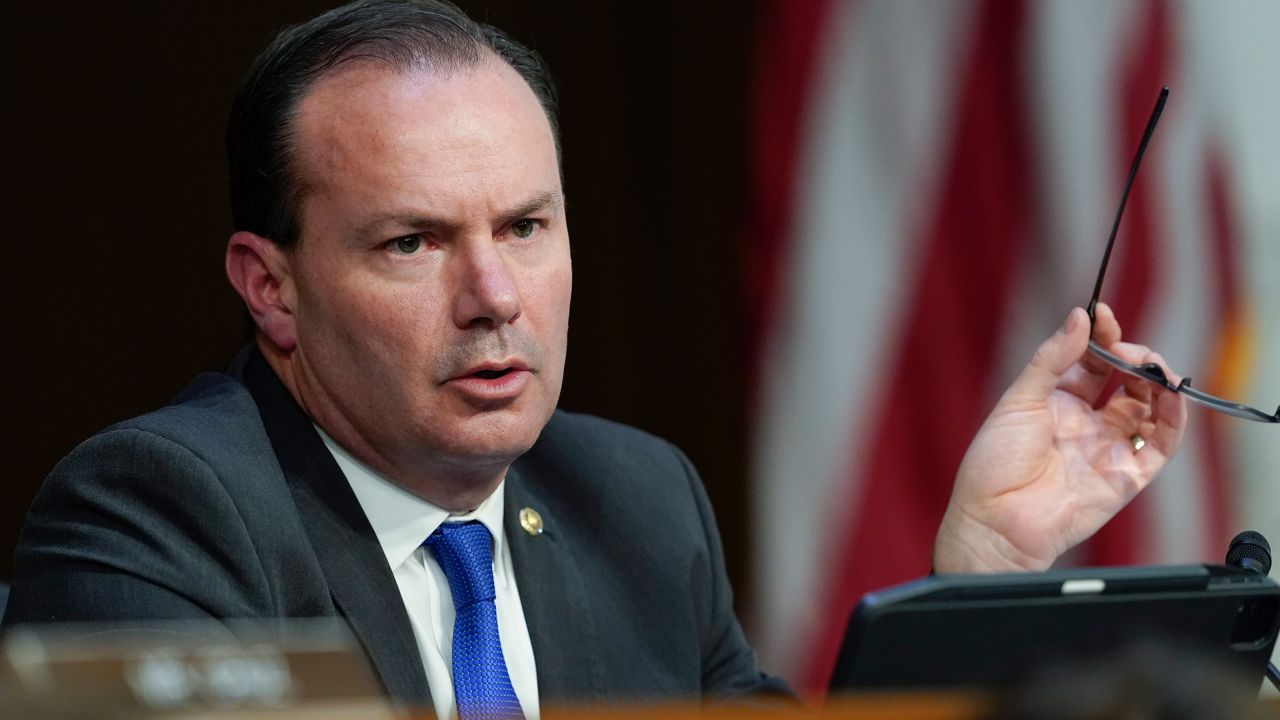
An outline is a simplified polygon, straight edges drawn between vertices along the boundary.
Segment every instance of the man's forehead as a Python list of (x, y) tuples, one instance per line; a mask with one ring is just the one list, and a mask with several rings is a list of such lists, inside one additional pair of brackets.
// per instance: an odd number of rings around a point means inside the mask
[(401, 72), (377, 61), (358, 61), (320, 80), (301, 103), (294, 126), (294, 166), (305, 191), (305, 206), (322, 195), (347, 207), (348, 221), (371, 210), (381, 215), (422, 215), (451, 223), (479, 212), (495, 216), (536, 196), (559, 196), (559, 166), (550, 124), (535, 96), (517, 72), (495, 58), (493, 62), (448, 71), (413, 69)]
[(513, 68), (489, 52), (487, 57), (473, 65), (452, 67), (415, 66), (401, 69), (377, 59), (354, 59), (343, 62), (316, 80), (302, 98), (295, 113), (294, 124), (298, 131), (380, 127), (379, 121), (396, 120), (406, 123), (423, 124), (447, 115), (456, 123), (458, 113), (472, 114), (477, 121), (487, 116), (520, 118), (525, 121), (538, 117), (550, 136), (550, 124), (533, 91)]

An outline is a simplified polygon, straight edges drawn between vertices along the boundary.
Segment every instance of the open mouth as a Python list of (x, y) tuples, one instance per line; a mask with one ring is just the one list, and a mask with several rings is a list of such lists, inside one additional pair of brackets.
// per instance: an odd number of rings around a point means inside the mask
[(495, 379), (503, 377), (512, 371), (512, 368), (505, 368), (500, 370), (481, 370), (473, 373), (473, 376), (484, 379)]

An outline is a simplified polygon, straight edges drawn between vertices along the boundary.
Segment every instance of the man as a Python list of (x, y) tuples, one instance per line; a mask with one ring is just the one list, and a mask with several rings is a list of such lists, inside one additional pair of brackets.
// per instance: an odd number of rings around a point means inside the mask
[[(503, 35), (434, 0), (373, 0), (342, 7), (281, 35), (256, 61), (237, 96), (227, 134), (236, 232), (227, 243), (226, 272), (257, 326), (255, 341), (224, 375), (200, 377), (169, 407), (111, 428), (86, 442), (55, 468), (32, 507), (17, 551), (14, 593), (5, 623), (203, 618), (341, 616), (351, 625), (390, 695), (446, 715), (537, 714), (542, 703), (562, 699), (735, 695), (786, 690), (781, 683), (760, 673), (735, 617), (714, 520), (697, 474), (676, 448), (636, 430), (555, 410), (564, 363), (572, 272), (550, 81), (536, 57)], [(1152, 478), (1176, 448), (1186, 420), (1182, 399), (1134, 381), (1095, 411), (1109, 371), (1084, 355), (1089, 336), (1134, 362), (1159, 361), (1147, 349), (1123, 344), (1111, 311), (1101, 306), (1094, 327), (1078, 308), (1044, 345), (986, 422), (962, 465), (934, 554), (938, 572), (1042, 568), (1099, 527)]]

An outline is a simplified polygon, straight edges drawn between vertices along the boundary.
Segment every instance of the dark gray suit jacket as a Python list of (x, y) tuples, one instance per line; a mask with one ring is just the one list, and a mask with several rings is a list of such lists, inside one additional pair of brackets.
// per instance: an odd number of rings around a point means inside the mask
[[(4, 625), (37, 622), (340, 616), (349, 623), (390, 695), (401, 702), (430, 707), (430, 693), (407, 614), (380, 545), (349, 485), (309, 421), (255, 348), (241, 355), (228, 375), (201, 375), (168, 407), (109, 428), (78, 447), (52, 471), (31, 507), (16, 550), (14, 586)], [(546, 702), (566, 699), (725, 696), (786, 691), (783, 683), (760, 673), (732, 608), (718, 533), (703, 487), (690, 463), (676, 448), (643, 432), (599, 419), (557, 411), (534, 447), (513, 465), (507, 477), (505, 524), (536, 661), (540, 697)], [(525, 506), (540, 512), (546, 532), (534, 538), (519, 528), (518, 513)]]

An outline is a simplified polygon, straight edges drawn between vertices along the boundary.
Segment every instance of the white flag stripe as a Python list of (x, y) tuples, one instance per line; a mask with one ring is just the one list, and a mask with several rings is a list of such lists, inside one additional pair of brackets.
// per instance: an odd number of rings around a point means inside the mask
[[(1204, 47), (1209, 81), (1217, 92), (1211, 99), (1212, 108), (1225, 128), (1224, 136), (1237, 193), (1242, 241), (1240, 275), (1253, 315), (1256, 338), (1254, 369), (1244, 389), (1245, 401), (1271, 412), (1280, 401), (1280, 278), (1280, 132), (1276, 131), (1275, 118), (1280, 116), (1280, 87), (1275, 80), (1276, 68), (1280, 68), (1280, 44), (1276, 40), (1276, 29), (1280, 27), (1280, 3), (1223, 2), (1202, 4), (1190, 3), (1183, 9), (1191, 19), (1196, 47)], [(1232, 428), (1239, 461), (1240, 528), (1253, 528), (1280, 544), (1280, 428), (1249, 423)]]
[(1001, 368), (991, 389), (998, 394), (1018, 374), (1045, 335), (1065, 318), (1067, 308), (1085, 303), (1092, 288), (1121, 188), (1114, 171), (1119, 158), (1133, 151), (1120, 149), (1114, 134), (1114, 67), (1125, 20), (1132, 15), (1131, 2), (1056, 0), (1033, 5), (1024, 55), (1027, 59), (1027, 93), (1034, 142), (1039, 205), (1043, 211), (1032, 229), (1034, 246), (1026, 255), (1009, 313), (1011, 320), (1000, 357)]
[[(1203, 102), (1190, 78), (1180, 72), (1168, 82), (1177, 86), (1180, 99), (1175, 112), (1168, 110), (1166, 134), (1150, 179), (1156, 192), (1156, 234), (1161, 240), (1157, 292), (1148, 324), (1149, 337), (1134, 338), (1158, 351), (1172, 364), (1194, 363), (1173, 368), (1205, 387), (1210, 379), (1211, 343), (1217, 342), (1216, 329), (1222, 326), (1226, 309), (1218, 303), (1214, 237), (1216, 230), (1210, 221), (1208, 175), (1213, 139), (1206, 134), (1199, 109)], [(1208, 507), (1205, 493), (1210, 479), (1205, 472), (1211, 465), (1203, 455), (1211, 450), (1202, 444), (1203, 434), (1194, 426), (1186, 433), (1184, 448), (1151, 488), (1152, 523), (1149, 552), (1143, 554), (1147, 562), (1221, 561), (1225, 549), (1224, 540), (1207, 536), (1206, 514), (1195, 510)], [(1191, 413), (1203, 414), (1211, 411), (1192, 407)], [(1175, 57), (1175, 69), (1185, 65)]]
[(756, 587), (756, 645), (766, 666), (789, 667), (797, 660), (797, 640), (815, 631), (809, 624), (830, 552), (840, 552), (823, 545), (830, 522), (850, 522), (848, 516), (833, 517), (857, 491), (848, 463), (858, 457), (867, 407), (878, 407), (880, 378), (893, 353), (905, 282), (911, 275), (911, 244), (932, 200), (930, 186), (946, 133), (959, 43), (966, 39), (972, 2), (914, 3), (836, 3), (819, 63), (826, 71), (815, 84), (798, 173), (796, 211), (776, 328), (768, 341), (755, 450), (755, 512), (759, 563), (770, 570)]

